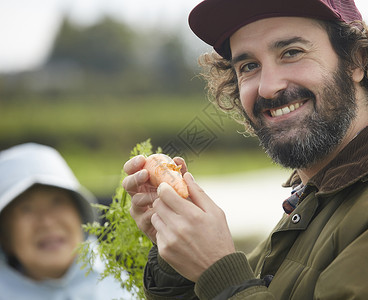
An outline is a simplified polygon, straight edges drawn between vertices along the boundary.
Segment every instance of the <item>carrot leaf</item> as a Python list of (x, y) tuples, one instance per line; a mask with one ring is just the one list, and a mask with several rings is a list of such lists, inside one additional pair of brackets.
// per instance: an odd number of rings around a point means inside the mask
[[(98, 204), (93, 206), (99, 211), (100, 217), (100, 222), (89, 223), (83, 226), (84, 230), (90, 235), (95, 236), (95, 240), (88, 239), (78, 247), (79, 255), (79, 259), (83, 267), (87, 269), (87, 273), (91, 271), (98, 258), (104, 263), (104, 270), (100, 275), (100, 281), (111, 275), (121, 283), (122, 288), (128, 290), (131, 294), (133, 299), (144, 299), (143, 286), (143, 273), (147, 258), (148, 252), (152, 245), (151, 241), (139, 230), (129, 212), (131, 201), (130, 195), (125, 190), (122, 186), (122, 182), (126, 175), (122, 169), (120, 184), (116, 189), (115, 194), (110, 205), (108, 206)], [(149, 139), (136, 145), (130, 153), (131, 157), (138, 155), (143, 155), (148, 156), (152, 154), (152, 145)], [(156, 150), (161, 153), (161, 148)]]

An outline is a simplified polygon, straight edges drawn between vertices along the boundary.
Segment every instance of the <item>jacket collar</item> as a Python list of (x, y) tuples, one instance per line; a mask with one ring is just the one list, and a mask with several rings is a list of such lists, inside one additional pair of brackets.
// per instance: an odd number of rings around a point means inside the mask
[[(366, 127), (327, 165), (314, 176), (310, 180), (307, 185), (315, 187), (319, 193), (329, 193), (338, 191), (354, 183), (367, 176), (368, 176), (368, 127)], [(301, 181), (295, 170), (290, 178), (283, 186), (294, 186), (300, 183)]]

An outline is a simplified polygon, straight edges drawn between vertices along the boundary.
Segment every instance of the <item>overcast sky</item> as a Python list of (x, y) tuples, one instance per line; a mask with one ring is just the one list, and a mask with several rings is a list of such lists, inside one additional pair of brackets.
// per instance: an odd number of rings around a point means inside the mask
[[(74, 21), (83, 24), (91, 24), (107, 13), (114, 15), (131, 24), (142, 27), (154, 25), (179, 30), (190, 35), (190, 31), (187, 24), (187, 18), (190, 11), (200, 0), (0, 0), (0, 72), (7, 72), (28, 69), (38, 65), (45, 59), (64, 14), (68, 13)], [(368, 0), (354, 0), (361, 11), (364, 19), (368, 21)]]

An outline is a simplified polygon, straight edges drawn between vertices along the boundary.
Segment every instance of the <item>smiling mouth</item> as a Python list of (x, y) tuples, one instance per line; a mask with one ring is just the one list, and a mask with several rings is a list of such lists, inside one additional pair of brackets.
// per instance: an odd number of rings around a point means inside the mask
[(268, 111), (270, 116), (275, 117), (279, 117), (290, 113), (296, 110), (301, 107), (304, 103), (305, 102), (298, 102), (282, 107), (283, 108), (271, 109)]
[(48, 237), (38, 242), (38, 245), (39, 249), (44, 250), (53, 250), (57, 249), (62, 246), (65, 242), (63, 238), (59, 237)]

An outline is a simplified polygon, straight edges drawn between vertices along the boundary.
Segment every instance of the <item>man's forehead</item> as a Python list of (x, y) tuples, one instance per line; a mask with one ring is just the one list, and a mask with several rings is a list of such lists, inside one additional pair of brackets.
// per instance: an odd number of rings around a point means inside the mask
[(290, 32), (302, 30), (308, 33), (309, 29), (314, 30), (315, 27), (324, 28), (321, 24), (322, 21), (310, 18), (298, 17), (271, 17), (258, 20), (245, 25), (241, 27), (232, 34), (229, 39), (240, 32), (246, 32), (250, 37), (253, 34), (257, 34), (260, 32), (269, 32), (270, 28), (272, 29), (272, 33), (274, 34), (280, 31), (285, 32), (290, 31)]
[(310, 43), (313, 37), (317, 38), (316, 32), (324, 32), (327, 38), (327, 33), (323, 26), (320, 25), (320, 21), (305, 18), (293, 17), (279, 17), (277, 18), (272, 18), (264, 19), (245, 25), (234, 33), (230, 38), (230, 48), (233, 49), (233, 45), (239, 41), (244, 44), (267, 44), (268, 47), (279, 48), (287, 44), (300, 42), (305, 43)]

